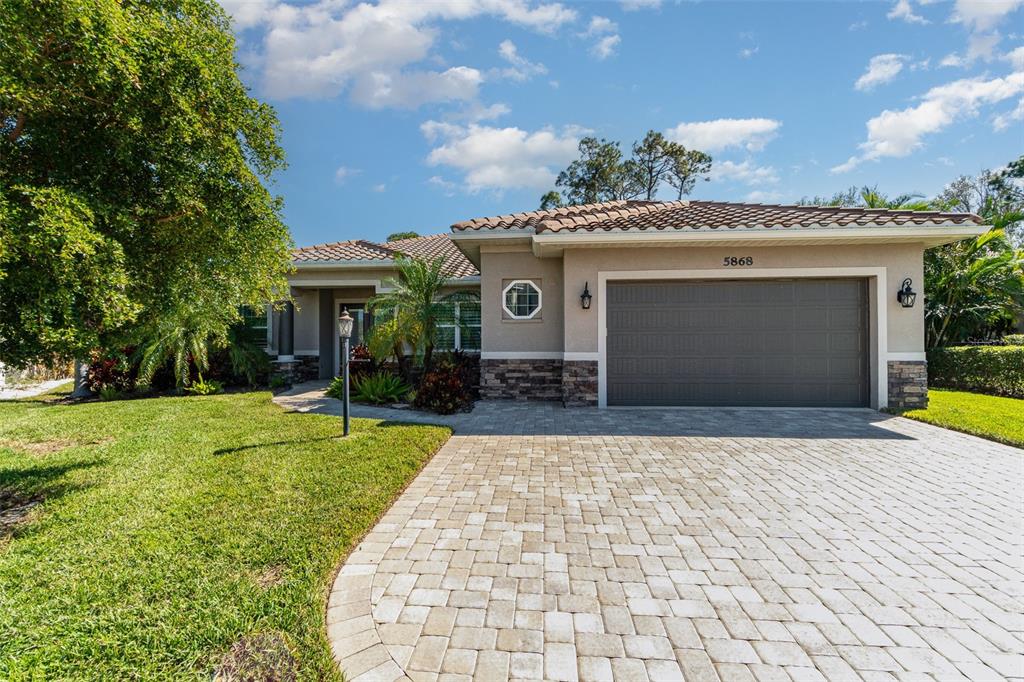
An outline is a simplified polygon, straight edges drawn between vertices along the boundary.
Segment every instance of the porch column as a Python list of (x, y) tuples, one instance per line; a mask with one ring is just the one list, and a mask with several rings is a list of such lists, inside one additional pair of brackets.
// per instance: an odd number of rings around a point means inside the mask
[(332, 379), (334, 374), (335, 341), (338, 331), (334, 308), (334, 289), (321, 288), (319, 292), (318, 320), (319, 332), (318, 338), (319, 360), (319, 379)]
[(294, 359), (294, 304), (289, 301), (284, 303), (280, 316), (279, 327), (280, 334), (279, 338), (278, 357), (278, 361), (290, 361)]

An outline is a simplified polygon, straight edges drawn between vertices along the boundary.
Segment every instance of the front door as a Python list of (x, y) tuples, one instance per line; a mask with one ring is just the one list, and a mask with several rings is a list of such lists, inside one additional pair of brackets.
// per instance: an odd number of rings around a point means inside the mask
[[(365, 309), (365, 303), (350, 303), (338, 302), (336, 309), (335, 318), (340, 317), (343, 310), (347, 309), (349, 314), (354, 319), (352, 333), (349, 342), (351, 348), (364, 343), (372, 325), (372, 314)], [(340, 375), (341, 363), (341, 356), (343, 345), (339, 336), (335, 336), (334, 371), (335, 376)]]

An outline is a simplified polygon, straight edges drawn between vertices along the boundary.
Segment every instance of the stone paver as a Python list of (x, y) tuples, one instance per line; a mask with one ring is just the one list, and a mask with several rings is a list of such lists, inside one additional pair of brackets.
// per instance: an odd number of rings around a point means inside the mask
[[(408, 679), (706, 680), (937, 679), (994, 680), (1024, 678), (1024, 616), (1022, 612), (1022, 451), (872, 411), (764, 410), (567, 410), (551, 405), (480, 403), (473, 413), (448, 419), (456, 433), (360, 544), (338, 574), (328, 605), (328, 632), (335, 656), (350, 681)], [(312, 408), (330, 412), (338, 407), (325, 400)], [(428, 417), (358, 412), (379, 418)]]

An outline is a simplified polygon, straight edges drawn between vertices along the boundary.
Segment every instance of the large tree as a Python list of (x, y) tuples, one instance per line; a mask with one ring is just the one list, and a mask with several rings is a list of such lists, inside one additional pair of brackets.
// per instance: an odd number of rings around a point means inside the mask
[(0, 361), (16, 365), (80, 356), (95, 348), (137, 344), (162, 333), (175, 320), (203, 337), (224, 335), (243, 304), (257, 305), (281, 295), (289, 262), (290, 238), (280, 218), (280, 203), (263, 185), (284, 164), (276, 115), (270, 107), (250, 97), (240, 78), (229, 20), (214, 0), (0, 0)]
[(564, 204), (575, 205), (625, 199), (655, 200), (659, 190), (666, 182), (676, 189), (679, 198), (692, 191), (697, 179), (707, 176), (711, 169), (712, 158), (701, 151), (687, 150), (684, 146), (666, 139), (661, 133), (652, 130), (647, 132), (644, 138), (632, 145), (632, 157), (625, 158), (618, 143), (586, 136), (579, 143), (580, 156), (558, 175), (556, 184), (563, 192), (549, 191), (541, 198), (541, 209), (556, 208)]

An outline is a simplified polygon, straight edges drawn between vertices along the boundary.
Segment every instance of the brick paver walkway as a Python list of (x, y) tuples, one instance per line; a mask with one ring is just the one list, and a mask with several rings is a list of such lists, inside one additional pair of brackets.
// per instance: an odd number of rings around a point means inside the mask
[(564, 410), (553, 405), (484, 404), (452, 421), (457, 431), (342, 567), (330, 597), (327, 620), (332, 650), (349, 681), (509, 679), (590, 680), (995, 680), (1024, 677), (1021, 555), (1022, 451), (871, 411), (648, 410), (644, 411)]

